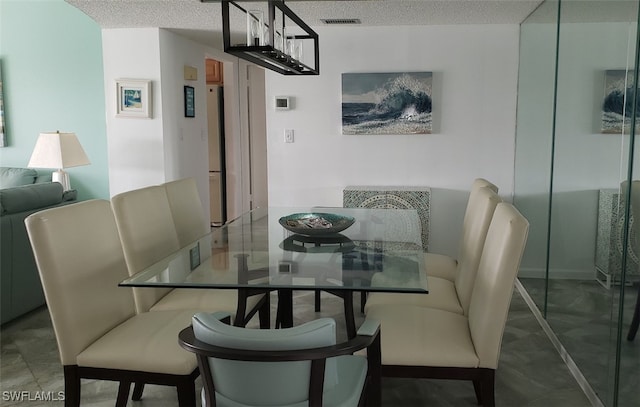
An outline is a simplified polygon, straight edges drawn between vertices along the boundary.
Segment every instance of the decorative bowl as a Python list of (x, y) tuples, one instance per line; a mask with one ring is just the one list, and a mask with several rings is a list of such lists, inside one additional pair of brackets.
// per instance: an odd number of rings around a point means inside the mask
[(353, 217), (327, 213), (297, 213), (279, 218), (279, 222), (285, 229), (298, 234), (309, 236), (329, 235), (338, 233), (350, 227), (355, 221)]

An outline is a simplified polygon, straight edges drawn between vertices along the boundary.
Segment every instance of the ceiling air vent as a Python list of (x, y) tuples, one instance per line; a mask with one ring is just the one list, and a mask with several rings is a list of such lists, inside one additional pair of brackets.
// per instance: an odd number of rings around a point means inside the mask
[(345, 19), (321, 19), (321, 20), (324, 24), (333, 25), (338, 25), (361, 24), (361, 20), (360, 19), (352, 18), (349, 18)]

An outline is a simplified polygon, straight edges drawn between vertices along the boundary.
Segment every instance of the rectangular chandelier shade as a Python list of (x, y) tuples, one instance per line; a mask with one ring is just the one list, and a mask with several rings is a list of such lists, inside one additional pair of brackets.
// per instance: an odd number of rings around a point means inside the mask
[(46, 132), (40, 133), (28, 165), (31, 168), (51, 168), (60, 169), (91, 164), (89, 160), (78, 140), (75, 133)]
[[(266, 4), (267, 9), (253, 10), (247, 10), (239, 5), (237, 1), (227, 0), (222, 0), (223, 38), (224, 51), (235, 56), (284, 75), (319, 75), (319, 59), (318, 34), (280, 0), (267, 0), (263, 2), (250, 2), (254, 5), (258, 3)], [(200, 0), (206, 2), (211, 0)]]

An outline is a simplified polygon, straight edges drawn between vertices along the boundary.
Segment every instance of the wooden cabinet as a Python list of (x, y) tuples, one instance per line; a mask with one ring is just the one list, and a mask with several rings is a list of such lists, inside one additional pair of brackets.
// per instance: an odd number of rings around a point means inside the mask
[(223, 69), (222, 62), (211, 59), (206, 59), (206, 84), (212, 84), (223, 85)]

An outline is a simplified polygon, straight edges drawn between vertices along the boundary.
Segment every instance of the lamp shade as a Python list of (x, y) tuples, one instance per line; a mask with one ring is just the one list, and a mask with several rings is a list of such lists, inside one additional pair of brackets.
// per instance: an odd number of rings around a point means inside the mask
[(28, 165), (31, 168), (53, 168), (60, 169), (91, 164), (78, 140), (75, 133), (45, 132), (47, 133), (40, 133)]

